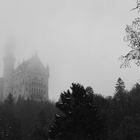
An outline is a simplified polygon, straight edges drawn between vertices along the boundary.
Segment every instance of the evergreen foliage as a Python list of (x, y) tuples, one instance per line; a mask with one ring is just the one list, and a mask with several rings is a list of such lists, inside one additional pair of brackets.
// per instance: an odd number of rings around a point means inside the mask
[(52, 122), (53, 118), (54, 115), (56, 111), (55, 108), (54, 103), (52, 103), (48, 101), (41, 102), (30, 100), (25, 100), (23, 97), (19, 96), (19, 97), (16, 101), (11, 93), (10, 93), (4, 102), (0, 104), (0, 140), (40, 140), (44, 138), (44, 140), (47, 140), (48, 135), (47, 131), (48, 131), (49, 124)]
[(123, 92), (125, 89), (125, 85), (123, 80), (119, 77), (117, 81), (116, 88), (115, 86), (116, 92), (116, 93), (121, 92)]
[(5, 101), (0, 103), (0, 140), (48, 140), (87, 140), (139, 140), (140, 138), (140, 84), (136, 83), (130, 91), (126, 91), (125, 84), (121, 78), (118, 78), (117, 82), (115, 86), (115, 92), (114, 96), (104, 97), (100, 94), (95, 93), (91, 87), (84, 88), (81, 84), (72, 84), (71, 89), (63, 92), (60, 96), (59, 100), (55, 104), (48, 101), (44, 101), (40, 102), (29, 99), (25, 100), (23, 97), (19, 96), (18, 99), (14, 99), (13, 95), (10, 93)]
[(68, 89), (66, 93), (65, 91), (60, 95), (60, 99), (56, 104), (56, 106), (60, 109), (61, 113), (55, 115), (55, 120), (53, 124), (51, 126), (49, 132), (50, 139), (55, 140), (78, 140), (82, 140), (99, 139), (103, 129), (103, 124), (102, 117), (100, 116), (98, 107), (94, 105), (93, 100), (93, 96), (91, 96), (91, 91), (89, 95), (88, 93), (84, 87), (79, 84), (72, 84), (71, 91), (71, 93)]

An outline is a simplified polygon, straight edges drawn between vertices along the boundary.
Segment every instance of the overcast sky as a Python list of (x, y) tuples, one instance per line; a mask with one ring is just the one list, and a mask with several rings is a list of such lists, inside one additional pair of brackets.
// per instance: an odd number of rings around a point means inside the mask
[(85, 86), (91, 86), (95, 91), (104, 95), (113, 95), (114, 91), (114, 87), (118, 78), (121, 77), (124, 81), (128, 89), (132, 87), (132, 85), (140, 79), (140, 68), (133, 65), (131, 69), (120, 69), (120, 63), (118, 59), (121, 55), (128, 52), (129, 48), (125, 42), (122, 41), (125, 34), (125, 28), (126, 24), (130, 24), (133, 19), (138, 16), (137, 11), (130, 12), (130, 10), (136, 6), (136, 0), (71, 0), (0, 0), (0, 71), (2, 76), (2, 65), (3, 49), (8, 35), (13, 36), (16, 46), (16, 53), (17, 63), (21, 62), (23, 59), (27, 60), (37, 51), (44, 65), (49, 64), (50, 70), (49, 93), (51, 99), (58, 99), (61, 92), (68, 89), (72, 82), (78, 82)]

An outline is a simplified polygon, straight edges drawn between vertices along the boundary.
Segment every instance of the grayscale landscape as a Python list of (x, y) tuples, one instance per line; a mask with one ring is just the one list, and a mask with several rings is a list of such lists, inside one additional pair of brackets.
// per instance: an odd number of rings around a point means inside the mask
[(140, 0), (106, 0), (102, 1), (96, 0), (55, 0), (51, 1), (47, 0), (0, 0), (0, 140), (139, 140), (140, 138), (140, 53)]

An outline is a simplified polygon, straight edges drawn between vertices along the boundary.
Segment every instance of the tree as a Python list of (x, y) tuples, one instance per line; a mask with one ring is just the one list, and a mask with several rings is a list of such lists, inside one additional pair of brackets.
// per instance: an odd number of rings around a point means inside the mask
[(34, 127), (33, 131), (31, 135), (31, 138), (34, 140), (47, 140), (48, 139), (47, 128), (48, 123), (46, 113), (43, 109), (39, 114), (38, 117), (36, 124), (35, 125), (35, 129)]
[(124, 41), (128, 42), (128, 45), (131, 49), (126, 55), (122, 56), (121, 57), (122, 62), (121, 67), (130, 67), (130, 61), (134, 61), (134, 62), (138, 67), (140, 64), (140, 18), (136, 18), (132, 23), (132, 25), (127, 25), (125, 29), (126, 33), (126, 36), (124, 37)]
[(49, 136), (51, 140), (87, 140), (96, 139), (100, 137), (103, 129), (103, 124), (101, 116), (100, 116), (98, 107), (94, 105), (90, 97), (93, 97), (91, 96), (90, 96), (84, 87), (79, 84), (72, 84), (71, 91), (71, 93), (68, 89), (66, 93), (65, 91), (60, 95), (60, 99), (56, 104), (56, 106), (60, 109), (61, 113), (55, 115), (55, 119), (53, 124), (50, 127), (49, 132)]
[(124, 81), (120, 78), (118, 78), (115, 88), (115, 91), (114, 100), (120, 103), (118, 104), (122, 106), (120, 107), (124, 106), (124, 105), (126, 98), (126, 94)]
[[(128, 46), (132, 49), (125, 55), (122, 55), (120, 58), (122, 61), (121, 67), (130, 67), (130, 61), (134, 61), (134, 62), (138, 67), (140, 64), (140, 18), (138, 17), (139, 18), (135, 18), (131, 25), (127, 25), (125, 29), (126, 34), (124, 38), (124, 41), (128, 42)], [(131, 9), (133, 10), (137, 9), (139, 14), (140, 10), (140, 0), (137, 0), (137, 4), (136, 8)]]
[(140, 10), (140, 0), (137, 0), (137, 1), (136, 5), (137, 3), (136, 7), (131, 10), (132, 12), (132, 10), (136, 10), (137, 9), (139, 14)]
[(126, 91), (125, 90), (125, 85), (123, 80), (119, 77), (116, 84), (115, 88), (116, 94), (122, 92)]
[(22, 140), (22, 135), (20, 123), (18, 119), (13, 116), (9, 116), (9, 114), (6, 114), (6, 112), (2, 113), (0, 115), (0, 139), (3, 140), (20, 140), (18, 139)]
[(115, 139), (120, 140), (139, 140), (140, 138), (140, 133), (139, 135), (140, 128), (140, 124), (139, 126), (140, 122), (140, 116), (138, 115), (132, 117), (130, 116), (125, 116), (122, 120), (118, 128), (113, 134), (111, 140), (117, 140)]
[(12, 94), (9, 94), (4, 103), (3, 102), (3, 107), (0, 113), (0, 139), (3, 140), (17, 140), (21, 139), (22, 140), (22, 136), (21, 127), (20, 120), (16, 117), (15, 112), (15, 108), (14, 99)]
[(5, 101), (6, 104), (12, 105), (14, 102), (14, 98), (12, 94), (10, 93), (9, 93)]
[(127, 111), (127, 94), (126, 94), (124, 81), (120, 78), (118, 78), (115, 88), (115, 95), (114, 95), (112, 103), (110, 107), (111, 109), (111, 116), (112, 118), (111, 123), (110, 127), (111, 125), (111, 130), (112, 132), (117, 131), (115, 130), (119, 127), (120, 123), (124, 116)]

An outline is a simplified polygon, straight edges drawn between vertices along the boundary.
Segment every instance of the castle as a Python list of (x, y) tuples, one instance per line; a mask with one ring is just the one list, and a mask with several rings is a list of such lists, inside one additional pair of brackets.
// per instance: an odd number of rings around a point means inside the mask
[(25, 61), (24, 61), (19, 65), (15, 67), (15, 61), (14, 50), (12, 46), (6, 46), (5, 55), (4, 54), (3, 65), (3, 77), (0, 78), (0, 100), (2, 101), (6, 99), (9, 93), (11, 93), (16, 99), (20, 94), (20, 96), (25, 98), (26, 99), (42, 100), (46, 99), (47, 100), (49, 99), (48, 94), (49, 70), (48, 66), (46, 67), (42, 64), (37, 54), (36, 54), (29, 59)]

